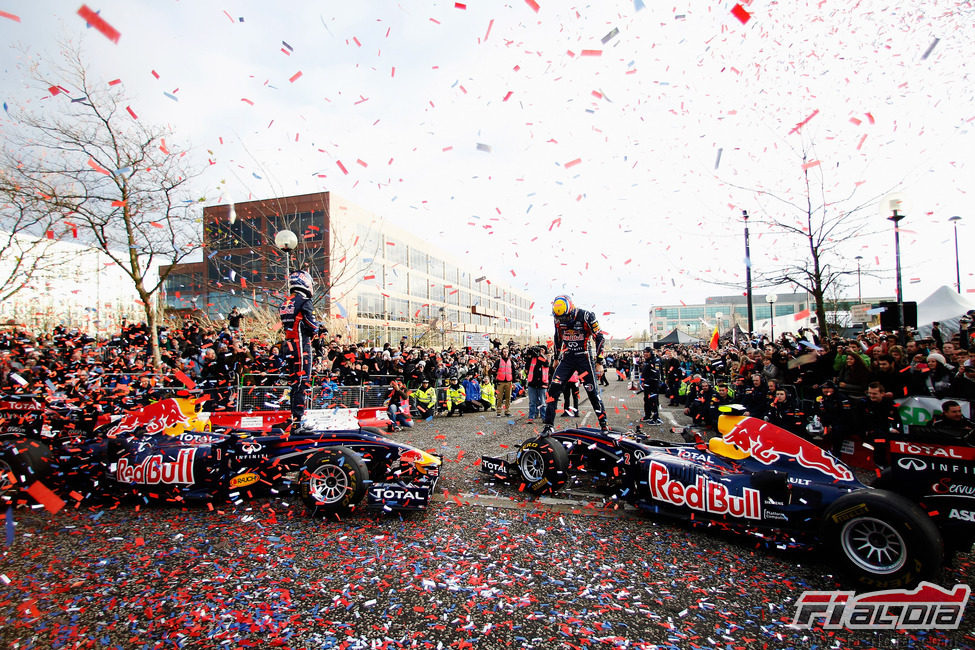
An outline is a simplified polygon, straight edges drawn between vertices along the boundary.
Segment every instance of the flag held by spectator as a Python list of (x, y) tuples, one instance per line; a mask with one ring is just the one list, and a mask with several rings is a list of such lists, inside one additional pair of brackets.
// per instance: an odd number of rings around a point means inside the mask
[(709, 349), (716, 351), (718, 348), (719, 333), (717, 324), (712, 333), (709, 344)]

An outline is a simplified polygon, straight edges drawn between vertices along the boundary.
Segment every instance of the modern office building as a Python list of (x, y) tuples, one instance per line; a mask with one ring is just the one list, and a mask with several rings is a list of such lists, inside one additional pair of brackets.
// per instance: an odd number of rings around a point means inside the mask
[[(650, 311), (650, 337), (655, 340), (663, 337), (676, 328), (698, 338), (708, 338), (715, 326), (723, 333), (737, 326), (743, 331), (748, 331), (747, 297), (741, 295), (707, 297), (704, 304), (684, 304), (653, 306)], [(769, 333), (769, 324), (774, 306), (774, 323), (777, 331), (795, 331), (800, 327), (816, 327), (815, 301), (812, 295), (805, 293), (776, 293), (774, 302), (768, 302), (766, 294), (753, 296), (753, 320), (756, 332)], [(852, 306), (859, 302), (856, 297), (827, 302), (827, 314), (848, 314)], [(890, 297), (864, 297), (862, 302), (869, 305), (894, 299)]]
[[(203, 261), (178, 265), (167, 277), (165, 303), (169, 309), (201, 309), (213, 317), (220, 317), (236, 304), (241, 310), (280, 304), (287, 266), (308, 269), (316, 283), (316, 311), (330, 321), (331, 329), (358, 341), (397, 342), (404, 336), (433, 345), (465, 343), (465, 334), (489, 334), (493, 337), (526, 341), (530, 335), (529, 295), (499, 283), (461, 261), (458, 256), (435, 248), (422, 237), (422, 228), (410, 233), (334, 194), (326, 192), (204, 208), (204, 242)], [(297, 235), (298, 244), (287, 263), (283, 252), (274, 243), (277, 232), (289, 229)]]
[[(31, 242), (37, 239), (22, 233), (9, 240), (12, 244), (6, 256), (0, 258), (0, 276), (7, 278), (18, 277), (15, 266), (19, 261), (21, 267), (32, 267), (35, 256), (42, 255), (53, 261), (43, 265), (15, 291), (0, 301), (0, 324), (16, 323), (36, 332), (48, 331), (58, 325), (81, 330), (93, 336), (104, 336), (118, 331), (123, 321), (145, 321), (144, 309), (129, 276), (104, 253), (91, 246), (69, 240), (50, 241), (40, 248)], [(151, 267), (147, 276), (147, 283), (155, 283), (155, 267)], [(22, 259), (10, 251), (22, 251)], [(16, 245), (16, 239), (25, 240), (21, 246)], [(4, 240), (8, 241), (9, 233), (5, 233)]]

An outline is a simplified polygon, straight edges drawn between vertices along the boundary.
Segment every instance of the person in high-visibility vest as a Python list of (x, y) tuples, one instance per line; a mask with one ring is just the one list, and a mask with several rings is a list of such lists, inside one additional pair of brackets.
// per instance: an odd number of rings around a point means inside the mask
[(466, 400), (466, 391), (459, 383), (457, 377), (452, 377), (447, 388), (447, 393), (448, 417), (456, 413), (459, 417), (463, 415), (463, 410), (461, 407)]
[(411, 396), (415, 401), (417, 414), (419, 418), (426, 419), (432, 418), (436, 410), (436, 390), (430, 386), (430, 380), (424, 377), (419, 388), (411, 392)]

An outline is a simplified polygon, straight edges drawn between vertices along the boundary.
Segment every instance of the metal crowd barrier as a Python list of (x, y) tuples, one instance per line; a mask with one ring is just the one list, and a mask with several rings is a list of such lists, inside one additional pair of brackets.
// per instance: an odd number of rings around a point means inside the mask
[[(324, 376), (313, 376), (310, 389), (306, 394), (306, 405), (310, 408), (365, 408), (382, 406), (388, 397), (390, 389), (387, 382), (395, 376), (381, 376), (384, 383), (358, 386), (341, 386), (333, 387), (323, 383)], [(290, 405), (290, 389), (287, 375), (252, 375), (243, 376), (238, 392), (236, 408), (243, 411), (288, 409)], [(436, 388), (437, 402), (441, 404), (446, 402), (446, 388)], [(269, 379), (273, 383), (266, 383)]]

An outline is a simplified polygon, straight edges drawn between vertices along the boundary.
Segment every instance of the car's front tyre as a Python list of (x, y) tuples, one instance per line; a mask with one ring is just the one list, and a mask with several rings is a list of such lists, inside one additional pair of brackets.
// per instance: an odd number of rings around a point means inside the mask
[(361, 458), (351, 450), (341, 447), (334, 447), (317, 452), (308, 458), (298, 477), (300, 496), (312, 516), (335, 518), (346, 514), (362, 501), (366, 491), (366, 482), (369, 476), (367, 468)]
[(519, 449), (517, 456), (517, 465), (524, 481), (524, 489), (534, 494), (545, 494), (553, 492), (562, 487), (567, 481), (569, 464), (568, 455), (563, 445), (556, 439), (549, 437), (539, 437), (525, 441)]

